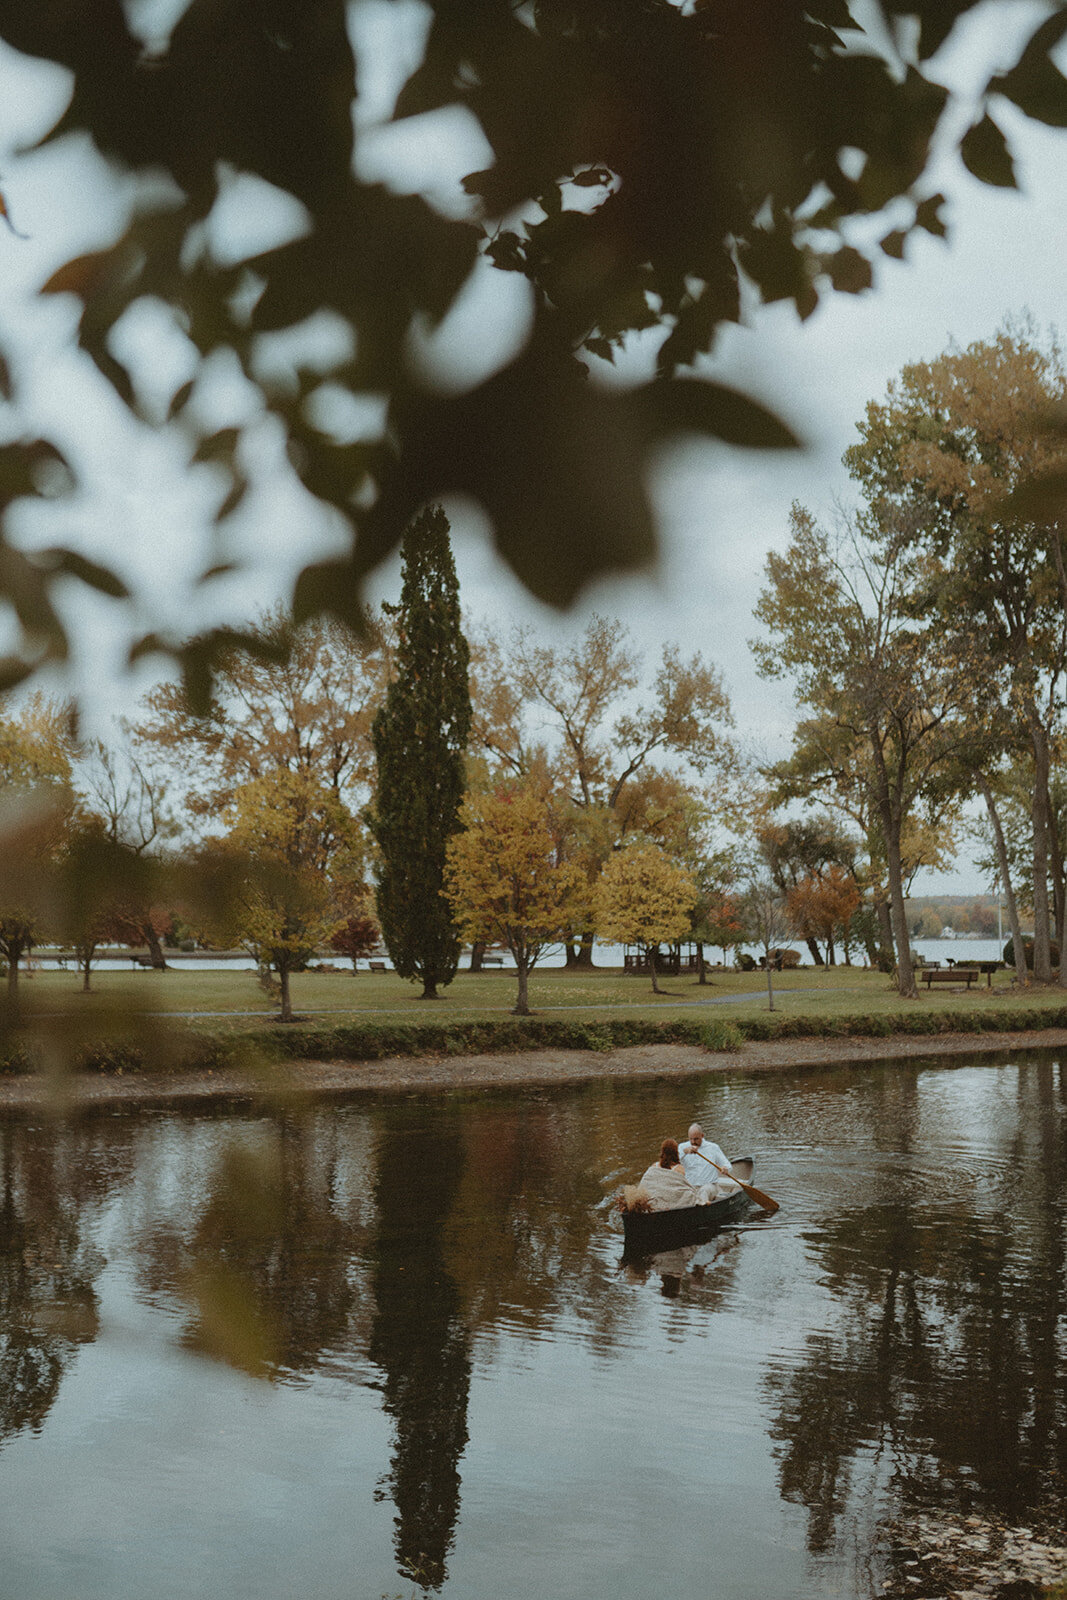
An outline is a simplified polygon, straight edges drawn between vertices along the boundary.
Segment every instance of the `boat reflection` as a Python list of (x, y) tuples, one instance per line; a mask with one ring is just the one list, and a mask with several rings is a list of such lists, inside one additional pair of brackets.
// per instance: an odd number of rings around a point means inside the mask
[(667, 1298), (679, 1298), (684, 1288), (690, 1291), (702, 1289), (709, 1285), (709, 1275), (741, 1242), (740, 1232), (728, 1230), (707, 1241), (679, 1247), (649, 1255), (624, 1254), (619, 1267), (631, 1284), (642, 1285), (657, 1275), (660, 1280), (660, 1292)]

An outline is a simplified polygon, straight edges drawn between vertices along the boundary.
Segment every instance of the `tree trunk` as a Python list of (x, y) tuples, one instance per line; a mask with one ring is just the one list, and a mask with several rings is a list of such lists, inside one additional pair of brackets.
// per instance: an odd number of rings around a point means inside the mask
[(476, 973), (483, 971), (483, 960), (487, 947), (486, 941), (476, 939), (471, 946), (470, 971)]
[(525, 955), (520, 955), (516, 957), (517, 977), (517, 998), (512, 1014), (520, 1016), (526, 1016), (530, 1015), (528, 1000), (528, 963)]
[(422, 993), (420, 997), (422, 999), (434, 1000), (439, 998), (436, 984), (436, 980), (432, 977), (424, 976)]
[(280, 1022), (289, 1023), (293, 1021), (290, 988), (290, 973), (286, 964), (279, 968), (280, 1007)]
[(150, 920), (146, 920), (142, 929), (148, 949), (152, 970), (163, 971), (168, 970), (159, 936)]
[(575, 948), (572, 961), (570, 949), (568, 952), (567, 965), (578, 970), (594, 970), (594, 965), (592, 957), (592, 938), (584, 934)]
[(768, 1003), (767, 1009), (770, 1011), (775, 1011), (773, 988), (772, 970), (773, 966), (769, 948), (768, 948), (765, 956), (765, 960), (767, 979)]
[(900, 836), (903, 819), (899, 814), (899, 806), (894, 806), (883, 751), (876, 739), (872, 739), (875, 756), (878, 804), (884, 836), (891, 922), (897, 958), (897, 988), (902, 998), (918, 999), (918, 995), (909, 942), (904, 899)]
[(1046, 984), (1051, 982), (1050, 931), (1048, 882), (1048, 792), (1049, 758), (1045, 732), (1035, 710), (1031, 709), (1029, 715), (1030, 731), (1035, 760), (1035, 769), (1031, 812), (1033, 836), (1034, 978), (1035, 982)]
[(880, 896), (874, 903), (878, 922), (881, 945), (874, 964), (880, 964), (884, 959), (888, 964), (885, 970), (891, 970), (894, 963), (892, 923), (888, 899)]
[(663, 994), (658, 985), (657, 965), (658, 945), (653, 947), (645, 947), (652, 983), (652, 989), (653, 993), (658, 995)]
[(696, 943), (698, 978), (698, 984), (706, 986), (708, 982), (706, 964), (704, 954), (704, 947), (702, 942), (698, 941)]
[(91, 974), (92, 952), (83, 949), (79, 957), (79, 967), (82, 973), (82, 993), (91, 993)]
[(1059, 967), (1059, 983), (1064, 987), (1064, 965), (1061, 956), (1064, 949), (1065, 915), (1065, 896), (1064, 863), (1057, 818), (1052, 803), (1051, 794), (1046, 794), (1047, 835), (1049, 846), (1049, 862), (1053, 901), (1054, 938), (1061, 955)]
[(815, 966), (820, 967), (824, 965), (824, 960), (816, 939), (810, 936), (805, 938), (805, 942), (813, 960)]
[(974, 774), (985, 801), (993, 834), (1000, 882), (1003, 887), (1007, 905), (1017, 980), (1021, 988), (1028, 985), (1029, 977), (1019, 915), (1015, 896), (1011, 881), (1010, 868), (1003, 831), (992, 790), (984, 774), (979, 771)]
[(13, 1009), (17, 1006), (18, 990), (18, 974), (20, 955), (8, 958), (7, 987), (8, 1005)]

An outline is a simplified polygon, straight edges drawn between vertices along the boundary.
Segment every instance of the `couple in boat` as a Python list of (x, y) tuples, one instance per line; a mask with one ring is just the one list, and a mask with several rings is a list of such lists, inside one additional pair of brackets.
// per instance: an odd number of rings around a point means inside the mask
[(735, 1193), (740, 1186), (731, 1176), (731, 1163), (718, 1145), (706, 1138), (699, 1124), (690, 1126), (688, 1139), (681, 1144), (670, 1138), (663, 1141), (658, 1162), (653, 1163), (643, 1175), (640, 1186), (647, 1194), (652, 1211), (675, 1210), (709, 1203)]

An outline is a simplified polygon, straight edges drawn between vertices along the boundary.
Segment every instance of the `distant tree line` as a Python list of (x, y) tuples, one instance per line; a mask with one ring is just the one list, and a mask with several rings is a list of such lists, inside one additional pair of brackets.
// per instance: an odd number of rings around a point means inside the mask
[(591, 965), (594, 938), (637, 948), (655, 979), (658, 947), (687, 939), (697, 945), (699, 981), (707, 981), (706, 949), (762, 944), (768, 965), (781, 940), (801, 940), (816, 964), (857, 959), (894, 970), (901, 995), (915, 994), (911, 939), (996, 928), (994, 913), (976, 904), (940, 918), (907, 900), (920, 869), (945, 865), (970, 831), (983, 873), (996, 878), (1021, 982), (1055, 982), (1067, 903), (1067, 794), (1061, 772), (1067, 644), (1067, 574), (1059, 521), (1032, 485), (1062, 463), (1058, 431), (1039, 420), (1067, 401), (1060, 351), (1024, 324), (1010, 324), (992, 339), (907, 368), (867, 410), (845, 460), (862, 498), (827, 524), (795, 505), (788, 548), (768, 557), (754, 649), (760, 672), (792, 683), (800, 713), (789, 758), (759, 770), (735, 738), (727, 692), (715, 667), (668, 644), (649, 675), (620, 623), (596, 616), (567, 648), (540, 642), (528, 629), (463, 631), (447, 521), (438, 507), (422, 512), (405, 534), (402, 598), (359, 626), (270, 613), (216, 657), (209, 704), (199, 709), (183, 684), (160, 685), (115, 748), (78, 742), (69, 714), (37, 696), (0, 722), (0, 756), (9, 791), (30, 797), (24, 845), (1, 890), (0, 945), (13, 993), (19, 962), (49, 929), (77, 949), (86, 979), (98, 944), (126, 934), (161, 964), (160, 931), (176, 911), (207, 941), (242, 942), (290, 1016), (289, 978), (326, 947), (357, 961), (381, 944), (429, 998), (454, 977), (464, 939), (477, 969), (488, 941), (511, 951), (519, 976), (518, 1011), (528, 1009), (528, 973), (549, 944), (562, 945), (573, 968)]

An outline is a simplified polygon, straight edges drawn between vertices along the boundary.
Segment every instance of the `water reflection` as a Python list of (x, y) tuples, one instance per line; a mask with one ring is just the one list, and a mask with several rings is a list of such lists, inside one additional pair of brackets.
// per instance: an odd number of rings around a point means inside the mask
[(394, 1109), (385, 1114), (378, 1149), (377, 1200), (378, 1222), (372, 1290), (376, 1308), (368, 1354), (383, 1371), (382, 1406), (395, 1423), (391, 1469), (378, 1493), (390, 1493), (395, 1505), (395, 1552), (399, 1574), (425, 1588), (438, 1589), (446, 1577), (446, 1558), (453, 1542), (460, 1501), (459, 1461), (468, 1438), (467, 1408), (471, 1371), (468, 1330), (463, 1318), (460, 1291), (443, 1258), (442, 1232), (460, 1187), (465, 1157), (463, 1136), (451, 1117), (430, 1127), (424, 1117)]
[[(364, 1592), (387, 1593), (389, 1581), (486, 1600), (500, 1592), (499, 1546), (519, 1591), (611, 1596), (653, 1582), (665, 1547), (683, 1587), (713, 1564), (729, 1598), (867, 1591), (879, 1574), (840, 1576), (845, 1534), (862, 1523), (866, 1562), (879, 1518), (901, 1504), (1028, 1517), (1040, 1506), (1062, 1510), (1067, 1473), (1067, 1072), (1053, 1059), (955, 1069), (915, 1063), (764, 1079), (589, 1086), (565, 1093), (234, 1114), (133, 1116), (45, 1128), (2, 1125), (0, 1437), (6, 1463), (33, 1433), (45, 1453), (66, 1396), (65, 1439), (84, 1431), (94, 1472), (118, 1482), (124, 1444), (73, 1374), (92, 1342), (121, 1374), (131, 1347), (108, 1343), (107, 1303), (118, 1326), (137, 1326), (159, 1375), (226, 1403), (225, 1375), (256, 1374), (272, 1402), (232, 1423), (237, 1448), (219, 1464), (219, 1493), (258, 1493), (280, 1437), (307, 1478), (307, 1490), (385, 1571)], [(728, 1148), (758, 1153), (756, 1177), (784, 1202), (773, 1222), (744, 1219), (710, 1241), (623, 1266), (621, 1236), (609, 1230), (611, 1190), (643, 1169), (663, 1134), (683, 1130), (696, 1115)], [(284, 1524), (305, 1568), (269, 1564), (254, 1515), (244, 1550), (248, 1590), (268, 1600), (305, 1588), (323, 1600), (355, 1592), (341, 1533), (302, 1545), (293, 1521)], [(9, 1499), (31, 1517), (35, 1457), (21, 1454)], [(150, 1514), (189, 1546), (188, 1514), (161, 1494)], [(670, 1486), (651, 1500), (624, 1492), (632, 1461)], [(28, 1531), (19, 1591), (31, 1600), (54, 1593), (27, 1576), (38, 1552)], [(102, 1567), (97, 1593), (150, 1594)], [(193, 1593), (187, 1569), (152, 1594)], [(291, 1473), (282, 1465), (270, 1491), (287, 1505)], [(709, 1418), (729, 1446), (708, 1458)], [(206, 1561), (220, 1559), (209, 1527), (200, 1527)]]
[(0, 1442), (25, 1429), (40, 1430), (57, 1395), (63, 1375), (79, 1345), (93, 1341), (98, 1331), (98, 1305), (94, 1282), (105, 1261), (82, 1227), (82, 1208), (106, 1186), (108, 1174), (123, 1168), (124, 1141), (109, 1142), (105, 1160), (91, 1134), (57, 1142), (51, 1129), (17, 1127), (0, 1124), (0, 1155), (2, 1159), (2, 1198), (0, 1202)]
[[(989, 1102), (960, 1144), (964, 1170), (914, 1174), (903, 1161), (873, 1169), (869, 1199), (825, 1218), (805, 1239), (832, 1301), (827, 1324), (808, 1331), (798, 1357), (770, 1372), (765, 1383), (776, 1413), (770, 1434), (779, 1444), (781, 1494), (808, 1509), (808, 1546), (815, 1552), (829, 1548), (857, 1471), (877, 1456), (900, 1504), (992, 1513), (1020, 1522), (1040, 1506), (1062, 1520), (1067, 1470), (1067, 1294), (1065, 1290), (1065, 1143), (1067, 1100), (1063, 1068), (1046, 1059), (1012, 1076), (1015, 1093), (1009, 1129)], [(938, 1107), (921, 1104), (919, 1074), (883, 1075), (868, 1099), (868, 1111), (889, 1099), (896, 1114), (877, 1118), (879, 1127), (896, 1126), (899, 1153), (929, 1149), (930, 1122), (949, 1133)]]

